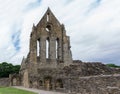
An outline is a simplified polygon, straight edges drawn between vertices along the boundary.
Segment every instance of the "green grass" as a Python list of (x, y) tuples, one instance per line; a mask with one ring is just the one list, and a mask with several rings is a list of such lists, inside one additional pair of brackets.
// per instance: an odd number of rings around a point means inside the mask
[(0, 87), (0, 94), (38, 94), (36, 93), (35, 93), (23, 90), (10, 87)]

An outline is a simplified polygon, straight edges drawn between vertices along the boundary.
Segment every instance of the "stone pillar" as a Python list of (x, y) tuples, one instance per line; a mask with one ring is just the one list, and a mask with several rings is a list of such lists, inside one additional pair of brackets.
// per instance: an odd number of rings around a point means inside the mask
[(29, 78), (28, 75), (29, 77), (28, 72), (27, 68), (24, 72), (23, 77), (23, 86), (29, 88)]
[(51, 83), (52, 85), (52, 90), (55, 91), (55, 79), (53, 78)]
[(37, 42), (34, 38), (34, 37), (33, 35), (30, 39), (30, 62), (33, 63), (37, 63)]
[(40, 62), (42, 63), (46, 63), (46, 38), (42, 37), (40, 41)]
[(59, 41), (58, 44), (58, 59), (61, 60), (62, 60), (62, 43), (61, 39), (57, 40)]
[(68, 58), (68, 44), (66, 43), (65, 42), (63, 50), (64, 52), (64, 57), (63, 55), (64, 59), (65, 62)]
[(63, 52), (64, 56), (64, 58), (63, 59), (65, 63), (63, 64), (66, 66), (70, 65), (72, 62), (72, 56), (69, 43), (69, 37), (67, 35), (65, 38), (64, 36), (64, 41), (63, 50), (64, 54)]
[(55, 60), (56, 60), (56, 41), (54, 37), (51, 37), (50, 40), (50, 47), (49, 45), (50, 49), (49, 47), (50, 51), (49, 56), (52, 61)]
[(8, 85), (12, 86), (13, 81), (12, 80), (12, 74), (9, 74), (10, 84)]

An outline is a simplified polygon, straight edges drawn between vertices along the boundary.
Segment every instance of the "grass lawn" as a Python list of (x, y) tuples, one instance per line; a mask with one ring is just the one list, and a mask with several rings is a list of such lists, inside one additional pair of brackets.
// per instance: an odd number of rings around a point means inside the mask
[(36, 93), (35, 93), (23, 90), (10, 87), (0, 87), (0, 94), (38, 94)]

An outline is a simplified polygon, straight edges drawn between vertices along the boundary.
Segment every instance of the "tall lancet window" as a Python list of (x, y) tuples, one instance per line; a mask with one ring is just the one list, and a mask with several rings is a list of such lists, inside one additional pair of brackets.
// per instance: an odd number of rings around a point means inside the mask
[(40, 39), (38, 39), (37, 42), (37, 56), (40, 56)]
[(47, 22), (49, 22), (49, 13), (47, 13)]
[(46, 43), (46, 58), (49, 58), (49, 38), (47, 38)]
[(57, 37), (56, 42), (56, 59), (59, 59), (58, 52), (59, 54), (59, 39)]

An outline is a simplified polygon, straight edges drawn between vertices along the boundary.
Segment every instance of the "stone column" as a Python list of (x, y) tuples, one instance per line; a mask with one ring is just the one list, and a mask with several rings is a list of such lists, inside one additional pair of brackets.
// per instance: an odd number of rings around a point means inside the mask
[(33, 63), (37, 63), (37, 43), (35, 39), (32, 39), (35, 37), (31, 37), (30, 42), (30, 62)]
[(55, 91), (55, 79), (53, 77), (51, 84), (52, 82), (52, 90)]
[(62, 43), (61, 39), (59, 39), (58, 46), (58, 59), (61, 60), (62, 60)]
[(64, 59), (63, 57), (64, 63), (64, 65), (67, 66), (71, 64), (72, 62), (72, 56), (70, 52), (70, 50), (69, 46), (70, 48), (69, 43), (69, 37), (65, 36), (67, 37), (64, 37), (64, 43), (63, 48), (64, 54), (63, 52), (64, 56)]
[(46, 63), (46, 38), (42, 37), (40, 40), (40, 62), (42, 63)]
[(56, 60), (56, 39), (53, 37), (51, 37), (50, 40), (50, 44), (49, 48), (50, 46), (49, 50), (50, 48), (49, 56), (51, 60)]

